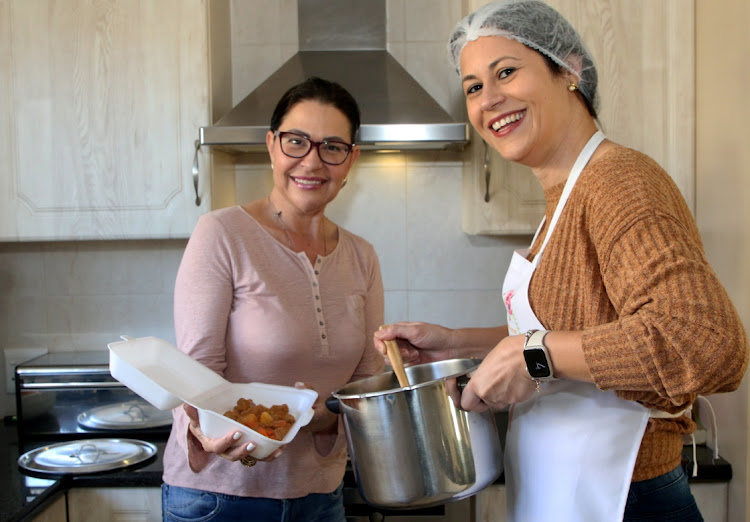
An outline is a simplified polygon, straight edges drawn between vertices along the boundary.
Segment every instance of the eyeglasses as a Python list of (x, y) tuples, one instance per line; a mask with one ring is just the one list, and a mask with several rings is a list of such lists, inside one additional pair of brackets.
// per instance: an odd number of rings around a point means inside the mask
[(332, 140), (325, 140), (318, 142), (312, 140), (302, 135), (291, 132), (280, 131), (276, 130), (273, 135), (278, 136), (282, 152), (286, 155), (293, 158), (301, 158), (306, 156), (315, 145), (317, 149), (320, 159), (325, 163), (331, 165), (340, 165), (345, 161), (354, 145)]

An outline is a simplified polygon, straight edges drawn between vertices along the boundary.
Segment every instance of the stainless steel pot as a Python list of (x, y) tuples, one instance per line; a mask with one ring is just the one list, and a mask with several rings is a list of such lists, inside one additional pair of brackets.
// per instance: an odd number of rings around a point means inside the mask
[(411, 386), (403, 388), (399, 386), (394, 372), (387, 372), (349, 384), (333, 393), (327, 404), (332, 411), (343, 414), (352, 465), (360, 494), (368, 504), (388, 508), (420, 508), (465, 498), (476, 493), (496, 480), (503, 470), (501, 443), (492, 412), (468, 412), (460, 408), (460, 392), (469, 380), (468, 374), (482, 362), (477, 359), (454, 359), (407, 367), (406, 372)]

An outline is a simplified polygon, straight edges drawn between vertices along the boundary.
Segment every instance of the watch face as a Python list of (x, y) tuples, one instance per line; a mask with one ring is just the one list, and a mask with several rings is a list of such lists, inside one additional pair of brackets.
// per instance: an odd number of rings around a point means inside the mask
[(524, 355), (526, 362), (529, 375), (533, 378), (542, 378), (549, 377), (551, 374), (547, 359), (543, 350), (541, 349), (532, 349), (534, 348), (524, 350)]

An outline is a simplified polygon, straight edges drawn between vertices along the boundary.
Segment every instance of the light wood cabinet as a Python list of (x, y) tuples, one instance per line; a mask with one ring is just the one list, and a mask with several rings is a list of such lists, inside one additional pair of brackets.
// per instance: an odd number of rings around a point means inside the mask
[(720, 522), (726, 522), (728, 519), (728, 494), (729, 484), (726, 482), (713, 483), (708, 482), (704, 483), (694, 483), (689, 486), (705, 521)]
[(62, 494), (43, 511), (33, 517), (33, 522), (66, 522), (67, 518), (66, 495)]
[(474, 497), (474, 511), (475, 515), (474, 522), (504, 522), (506, 519), (506, 494), (504, 485), (492, 485), (477, 493)]
[(105, 0), (94, 2), (83, 0), (0, 0), (0, 112), (7, 116), (0, 123), (0, 240), (40, 240), (161, 238), (188, 237), (199, 215), (210, 208), (209, 174), (202, 172), (198, 189), (202, 201), (197, 205), (192, 171), (198, 127), (210, 123), (211, 96), (210, 45), (213, 9), (229, 0)]
[(103, 521), (114, 522), (158, 522), (162, 521), (161, 506), (161, 488), (139, 488), (123, 487), (121, 488), (76, 488), (68, 491), (68, 522), (99, 522)]
[[(706, 521), (721, 522), (728, 520), (728, 482), (701, 482), (699, 483), (691, 483), (690, 488), (703, 517)], [(505, 485), (492, 485), (479, 492), (474, 498), (474, 511), (475, 515), (474, 522), (502, 522), (507, 519), (506, 514), (507, 505)]]
[[(616, 142), (641, 151), (655, 159), (675, 180), (694, 213), (695, 207), (695, 63), (694, 51), (695, 27), (694, 0), (548, 0), (549, 4), (565, 15), (579, 32), (593, 55), (599, 74), (600, 118), (605, 134)], [(485, 155), (484, 141), (474, 132), (463, 172), (463, 230), (470, 234), (529, 234), (534, 232), (545, 210), (542, 189), (528, 168), (505, 161), (492, 149)], [(482, 0), (472, 0), (469, 7), (473, 9), (486, 2)], [(489, 191), (486, 182), (486, 170), (489, 171)]]

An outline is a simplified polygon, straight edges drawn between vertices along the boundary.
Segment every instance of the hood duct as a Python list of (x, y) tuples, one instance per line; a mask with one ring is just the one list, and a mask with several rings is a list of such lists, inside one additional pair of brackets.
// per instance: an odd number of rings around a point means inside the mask
[(272, 112), (278, 100), (287, 89), (311, 76), (317, 76), (339, 83), (352, 93), (361, 109), (361, 127), (355, 142), (364, 149), (461, 149), (469, 140), (468, 123), (455, 121), (386, 50), (386, 17), (385, 0), (298, 0), (299, 51), (266, 80), (212, 126), (200, 128), (199, 144), (213, 146), (232, 152), (264, 151), (266, 134), (268, 130)]

